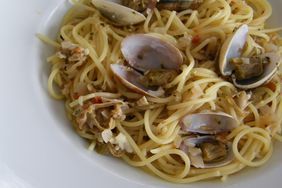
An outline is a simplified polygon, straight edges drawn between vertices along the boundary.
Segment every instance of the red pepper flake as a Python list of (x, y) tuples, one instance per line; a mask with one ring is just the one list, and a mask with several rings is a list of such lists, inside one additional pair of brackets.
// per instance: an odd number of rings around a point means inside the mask
[(101, 97), (99, 96), (97, 96), (93, 98), (92, 97), (91, 102), (93, 104), (101, 104), (103, 102)]
[(74, 93), (73, 96), (74, 99), (76, 100), (80, 97), (78, 93)]
[(195, 35), (192, 39), (192, 43), (197, 45), (198, 44), (201, 42), (201, 37), (199, 35)]
[(268, 83), (264, 86), (266, 87), (273, 91), (274, 93), (276, 89), (276, 87), (275, 83), (271, 82)]

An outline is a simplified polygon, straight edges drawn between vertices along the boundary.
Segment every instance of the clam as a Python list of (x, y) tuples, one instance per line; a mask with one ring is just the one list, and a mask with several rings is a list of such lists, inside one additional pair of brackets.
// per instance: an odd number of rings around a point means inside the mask
[(143, 34), (135, 34), (137, 35), (132, 35), (126, 38), (122, 41), (121, 48), (122, 53), (125, 58), (129, 64), (131, 66), (135, 69), (144, 72), (148, 70), (157, 69), (171, 69), (178, 70), (183, 62), (183, 58), (181, 53), (176, 47), (169, 43), (159, 38)]
[(244, 89), (252, 89), (260, 86), (272, 79), (276, 72), (279, 66), (281, 59), (279, 53), (274, 51), (265, 53), (260, 55), (249, 57), (241, 57), (242, 50), (247, 40), (248, 32), (248, 25), (243, 25), (237, 29), (224, 43), (221, 49), (219, 57), (219, 67), (220, 71), (223, 76), (231, 76), (234, 84), (237, 88)]
[(123, 40), (121, 46), (121, 50), (124, 57), (129, 66), (122, 65), (116, 64), (112, 64), (111, 67), (112, 71), (117, 79), (125, 86), (129, 89), (133, 91), (138, 93), (155, 97), (159, 97), (163, 95), (164, 91), (162, 87), (173, 80), (178, 74), (180, 67), (183, 63), (183, 58), (180, 51), (175, 47), (169, 43), (162, 40), (158, 38), (143, 34), (138, 34), (127, 37)]
[(92, 4), (99, 10), (101, 14), (109, 20), (110, 20), (112, 24), (119, 26), (123, 26), (134, 25), (142, 22), (146, 19), (144, 15), (132, 9), (121, 5), (117, 3), (112, 2), (105, 0), (92, 0)]
[(215, 113), (209, 112), (211, 113), (200, 113), (187, 115), (183, 117), (180, 121), (180, 124), (182, 131), (193, 133), (206, 134), (218, 134), (231, 131), (238, 126), (238, 122), (231, 116), (227, 114), (223, 113)]
[(193, 166), (197, 168), (214, 168), (223, 166), (228, 164), (232, 162), (234, 158), (234, 154), (232, 151), (232, 144), (229, 142), (225, 142), (218, 140), (217, 140), (215, 136), (202, 136), (198, 137), (195, 137), (184, 139), (180, 146), (180, 149), (184, 151), (189, 157)]
[(180, 11), (182, 10), (189, 9), (193, 9), (198, 7), (201, 2), (202, 4), (203, 0), (122, 0), (122, 4), (140, 12), (145, 11), (147, 8), (152, 9), (156, 7), (159, 9), (163, 9)]

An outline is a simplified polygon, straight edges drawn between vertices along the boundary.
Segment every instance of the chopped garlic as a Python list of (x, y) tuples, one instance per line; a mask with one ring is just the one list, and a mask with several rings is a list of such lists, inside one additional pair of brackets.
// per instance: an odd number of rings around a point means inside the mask
[(125, 135), (121, 133), (119, 133), (118, 136), (117, 136), (113, 139), (110, 140), (111, 143), (119, 146), (119, 148), (128, 152), (128, 153), (132, 153), (133, 151), (133, 150), (127, 139)]
[(111, 130), (109, 129), (105, 129), (107, 130), (104, 130), (101, 134), (104, 142), (107, 143), (111, 141), (113, 137), (113, 134)]
[(110, 143), (114, 145), (116, 150), (124, 150), (129, 153), (132, 153), (133, 151), (133, 150), (126, 137), (124, 134), (120, 133), (115, 137), (110, 129), (105, 129), (101, 134), (102, 138), (105, 143)]
[(74, 44), (69, 41), (63, 41), (61, 44), (62, 48), (65, 49), (73, 50), (74, 49), (78, 46)]
[(149, 105), (149, 103), (146, 97), (144, 96), (141, 98), (136, 102), (137, 106), (144, 106)]

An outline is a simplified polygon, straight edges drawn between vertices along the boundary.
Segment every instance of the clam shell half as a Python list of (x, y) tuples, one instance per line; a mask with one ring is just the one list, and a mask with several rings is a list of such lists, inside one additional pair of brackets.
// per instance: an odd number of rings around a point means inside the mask
[(99, 10), (102, 15), (112, 22), (113, 25), (122, 26), (134, 25), (142, 22), (146, 19), (144, 15), (134, 10), (116, 3), (110, 1), (104, 0), (92, 0), (92, 4)]
[(183, 57), (180, 51), (176, 47), (169, 43), (159, 38), (144, 34), (138, 34), (132, 35), (127, 37), (122, 41), (121, 48), (122, 53), (129, 65), (138, 71), (145, 72), (149, 70), (168, 69), (179, 70), (181, 65), (183, 64)]
[(140, 79), (143, 75), (131, 68), (123, 65), (117, 64), (112, 64), (111, 67), (111, 69), (115, 77), (125, 86), (132, 91), (144, 95), (148, 95), (154, 97), (159, 97), (163, 95), (164, 93), (164, 91), (154, 87), (146, 87), (139, 82), (139, 77)]
[(220, 52), (219, 61), (219, 67), (220, 71), (223, 76), (230, 76), (232, 73), (234, 69), (230, 63), (230, 60), (233, 58), (241, 57), (242, 50), (247, 40), (248, 33), (249, 31), (248, 26), (244, 24), (245, 25), (240, 26), (231, 36), (229, 36), (223, 44)]
[(200, 113), (196, 114), (193, 114), (187, 115), (182, 118), (180, 122), (181, 129), (184, 131), (193, 133), (208, 134), (213, 134), (213, 135), (230, 131), (237, 127), (238, 127), (238, 122), (231, 116), (227, 114), (223, 113)]

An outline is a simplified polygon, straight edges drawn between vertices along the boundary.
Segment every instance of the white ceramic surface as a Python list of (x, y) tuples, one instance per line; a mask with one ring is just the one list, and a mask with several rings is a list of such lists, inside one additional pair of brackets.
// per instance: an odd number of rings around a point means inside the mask
[[(140, 187), (177, 187), (220, 188), (254, 187), (259, 188), (280, 187), (282, 168), (281, 158), (282, 154), (282, 144), (276, 143), (274, 155), (268, 164), (259, 168), (245, 170), (239, 174), (230, 177), (227, 182), (211, 181), (186, 185), (178, 185), (167, 183), (159, 179), (146, 174), (139, 170), (128, 166), (121, 161), (108, 157), (101, 156), (87, 150), (87, 144), (74, 133), (65, 115), (62, 103), (52, 100), (48, 95), (46, 89), (48, 66), (44, 59), (53, 52), (38, 40), (34, 35), (39, 32), (54, 38), (57, 31), (59, 22), (69, 5), (68, 0), (11, 0), (1, 2), (0, 11), (1, 24), (0, 31), (0, 46), (1, 62), (0, 77), (1, 85), (0, 89), (1, 102), (0, 115), (1, 119), (0, 128), (0, 188), (82, 188), (105, 187), (125, 188)], [(274, 14), (270, 25), (278, 25), (282, 17), (282, 13), (279, 9), (282, 5), (282, 0), (271, 0), (274, 8)]]

